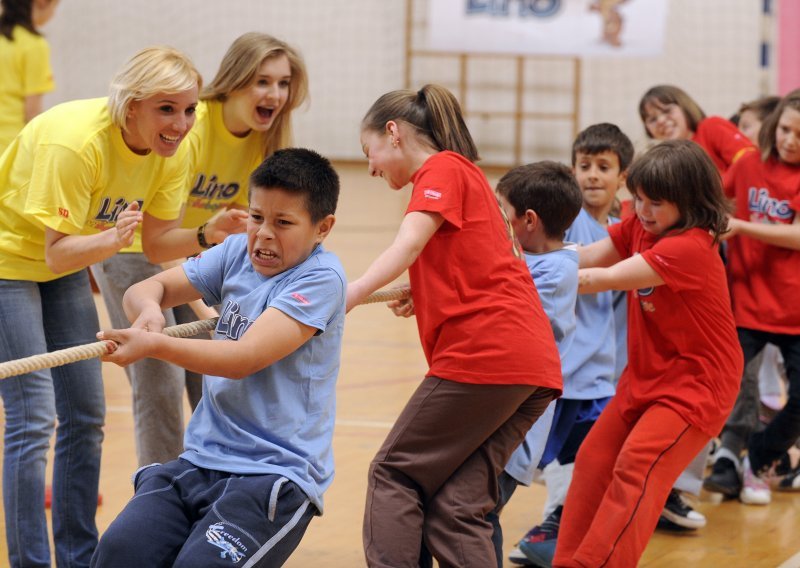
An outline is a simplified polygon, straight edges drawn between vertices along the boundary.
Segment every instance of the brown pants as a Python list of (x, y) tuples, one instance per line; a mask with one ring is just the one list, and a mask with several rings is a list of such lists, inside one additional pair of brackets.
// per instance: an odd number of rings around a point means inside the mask
[(422, 540), (442, 567), (486, 567), (496, 565), (496, 555), (491, 541), (492, 527), (484, 518), (497, 503), (497, 477), (529, 429), (554, 397), (553, 389), (522, 385), (480, 385), (460, 383), (431, 377), (424, 380), (412, 396), (370, 466), (363, 533), (367, 564), (371, 567), (401, 568), (418, 566)]

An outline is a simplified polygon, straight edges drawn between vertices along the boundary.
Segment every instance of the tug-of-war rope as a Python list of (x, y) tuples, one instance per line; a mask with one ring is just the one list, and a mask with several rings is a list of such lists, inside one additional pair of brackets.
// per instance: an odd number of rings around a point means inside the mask
[[(0, 364), (0, 379), (6, 378), (34, 371), (63, 365), (92, 358), (101, 357), (114, 351), (115, 347), (114, 342), (107, 340), (78, 346), (6, 362)], [(164, 328), (162, 333), (171, 337), (189, 337), (204, 332), (212, 331), (216, 326), (218, 317)], [(375, 292), (363, 300), (361, 304), (379, 303), (410, 298), (410, 288), (405, 287)]]

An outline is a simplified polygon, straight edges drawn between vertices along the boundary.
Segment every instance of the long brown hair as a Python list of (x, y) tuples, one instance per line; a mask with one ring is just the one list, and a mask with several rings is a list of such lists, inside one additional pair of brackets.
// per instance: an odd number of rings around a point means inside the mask
[(401, 121), (413, 126), (417, 134), (426, 144), (439, 151), (448, 150), (458, 153), (474, 163), (479, 159), (477, 148), (463, 118), (460, 106), (454, 95), (444, 87), (433, 84), (427, 84), (418, 91), (406, 90), (396, 90), (382, 95), (371, 107), (362, 121), (361, 129), (382, 132), (389, 121)]
[(291, 123), (291, 112), (302, 104), (308, 97), (308, 79), (304, 61), (299, 52), (285, 42), (267, 34), (256, 32), (248, 32), (237, 38), (231, 45), (222, 60), (216, 75), (200, 94), (200, 100), (215, 100), (224, 102), (230, 93), (248, 87), (254, 79), (262, 62), (266, 59), (283, 55), (287, 57), (291, 71), (291, 81), (288, 98), (284, 107), (269, 130), (263, 133), (263, 145), (265, 158), (276, 150), (290, 145), (292, 132)]

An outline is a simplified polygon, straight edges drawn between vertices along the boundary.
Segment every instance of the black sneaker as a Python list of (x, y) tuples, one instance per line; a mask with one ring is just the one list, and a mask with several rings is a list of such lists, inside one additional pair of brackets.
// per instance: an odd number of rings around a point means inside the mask
[(703, 480), (703, 488), (708, 491), (719, 493), (729, 497), (737, 498), (741, 490), (741, 480), (736, 465), (731, 459), (724, 457), (719, 457), (713, 465), (711, 474)]
[(777, 489), (780, 491), (800, 491), (800, 466), (791, 471), (780, 479)]
[[(704, 527), (707, 523), (705, 516), (695, 510), (687, 503), (676, 489), (671, 489), (660, 518), (684, 529), (695, 530)], [(665, 522), (661, 528), (671, 528)]]

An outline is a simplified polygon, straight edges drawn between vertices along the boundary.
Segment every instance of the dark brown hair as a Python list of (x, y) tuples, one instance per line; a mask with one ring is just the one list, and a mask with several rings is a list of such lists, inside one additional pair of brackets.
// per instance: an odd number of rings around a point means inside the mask
[(517, 216), (523, 215), (527, 209), (535, 211), (542, 222), (547, 237), (563, 239), (566, 231), (580, 212), (582, 205), (582, 193), (574, 176), (568, 166), (552, 161), (541, 161), (514, 168), (505, 174), (498, 183), (496, 191), (506, 199), (513, 207)]
[(693, 228), (699, 228), (710, 231), (714, 237), (714, 243), (718, 242), (720, 235), (727, 231), (727, 217), (730, 210), (730, 205), (723, 192), (721, 177), (718, 170), (706, 152), (694, 142), (687, 140), (670, 140), (659, 143), (633, 162), (627, 178), (627, 184), (635, 199), (640, 193), (653, 200), (675, 203), (681, 218), (671, 230), (680, 232)]

